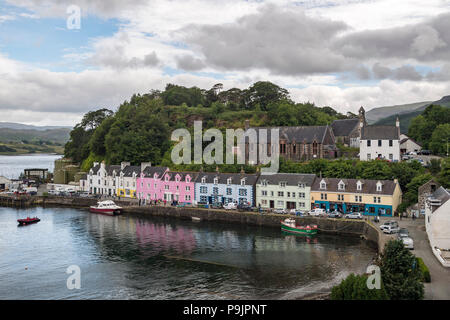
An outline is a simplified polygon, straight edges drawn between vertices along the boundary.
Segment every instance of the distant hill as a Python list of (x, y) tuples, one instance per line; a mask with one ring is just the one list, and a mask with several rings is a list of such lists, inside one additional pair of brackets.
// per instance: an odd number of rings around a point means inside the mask
[[(428, 106), (432, 104), (450, 108), (450, 96), (445, 96), (439, 100), (432, 102), (422, 102), (404, 105), (400, 105), (396, 106), (376, 108), (366, 112), (366, 118), (369, 124), (386, 125), (395, 125), (397, 115), (399, 115), (401, 132), (406, 134), (410, 125), (412, 119), (421, 114)], [(368, 116), (369, 112), (372, 120), (373, 121), (369, 121)], [(384, 117), (380, 116), (384, 113)], [(375, 121), (372, 119), (376, 119)]]
[(433, 102), (431, 101), (427, 101), (423, 102), (420, 102), (408, 104), (391, 106), (379, 107), (370, 110), (366, 112), (366, 119), (369, 124), (373, 124), (382, 119), (388, 118), (391, 116), (399, 114), (414, 112), (420, 109), (424, 108), (429, 105)]
[(69, 135), (72, 128), (71, 127), (51, 126), (36, 126), (17, 123), (0, 122), (0, 143), (16, 143), (20, 142), (31, 143), (36, 143), (43, 142), (51, 144), (65, 144), (69, 139)]

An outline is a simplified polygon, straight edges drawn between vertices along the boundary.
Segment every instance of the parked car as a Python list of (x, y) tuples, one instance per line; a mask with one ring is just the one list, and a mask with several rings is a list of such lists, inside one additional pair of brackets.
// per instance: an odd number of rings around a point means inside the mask
[(402, 160), (406, 161), (407, 160), (411, 159), (411, 157), (409, 155), (405, 154), (402, 156)]
[(396, 221), (390, 220), (392, 221), (388, 221), (381, 225), (380, 228), (383, 232), (384, 230), (384, 229), (391, 226), (392, 225), (398, 227), (398, 223)]
[(343, 214), (340, 212), (336, 210), (333, 211), (329, 213), (328, 212), (328, 217), (331, 218), (342, 218)]
[(288, 213), (287, 210), (283, 209), (276, 209), (275, 208), (274, 213), (281, 214), (286, 214)]
[(383, 232), (387, 234), (391, 234), (398, 233), (400, 229), (398, 226), (399, 225), (390, 225), (386, 227), (383, 230)]
[(216, 203), (212, 203), (210, 207), (214, 209), (220, 209), (224, 207), (224, 205), (222, 203), (218, 202)]
[(228, 202), (230, 203), (227, 203), (224, 205), (223, 206), (224, 209), (229, 210), (236, 210), (237, 208), (237, 204), (233, 202)]
[(431, 155), (431, 151), (429, 150), (422, 150), (418, 153), (421, 155)]
[(250, 205), (247, 203), (242, 203), (238, 205), (237, 208), (240, 211), (251, 211), (252, 209), (251, 205)]
[(357, 212), (353, 212), (348, 214), (347, 215), (346, 213), (345, 218), (350, 219), (363, 219), (363, 217), (361, 213)]
[(409, 231), (405, 228), (400, 228), (398, 234), (399, 237), (409, 237)]
[(325, 216), (326, 216), (326, 212), (325, 209), (319, 208), (315, 208), (310, 211), (309, 210), (309, 215), (318, 217)]
[(294, 209), (290, 209), (289, 212), (290, 214), (298, 216), (302, 216), (304, 215), (303, 212), (299, 211), (301, 210)]
[(405, 248), (413, 250), (414, 248), (414, 243), (413, 239), (408, 236), (401, 236), (399, 233), (398, 238), (398, 240), (402, 241), (405, 247)]

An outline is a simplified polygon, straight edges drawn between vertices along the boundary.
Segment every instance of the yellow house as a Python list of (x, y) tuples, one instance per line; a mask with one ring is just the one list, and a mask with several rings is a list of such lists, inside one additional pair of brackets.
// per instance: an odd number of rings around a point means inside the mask
[(365, 215), (393, 216), (402, 200), (402, 192), (397, 180), (378, 180), (356, 179), (322, 178), (316, 178), (311, 189), (311, 208), (323, 208), (330, 211), (337, 210), (343, 213), (359, 212)]
[(117, 196), (127, 198), (136, 198), (137, 181), (137, 177), (138, 177), (141, 171), (141, 166), (132, 166), (128, 163), (121, 163), (121, 169), (120, 173), (117, 177), (116, 186), (116, 192)]

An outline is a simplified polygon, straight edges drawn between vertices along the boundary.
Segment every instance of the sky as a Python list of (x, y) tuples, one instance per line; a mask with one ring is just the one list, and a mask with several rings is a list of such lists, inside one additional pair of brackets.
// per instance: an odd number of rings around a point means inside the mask
[(1, 0), (0, 8), (0, 121), (45, 125), (73, 126), (80, 121), (84, 113), (101, 108), (115, 109), (135, 93), (146, 93), (153, 89), (163, 90), (167, 83), (208, 89), (221, 82), (226, 90), (235, 87), (243, 89), (258, 81), (270, 81), (289, 90), (291, 98), (297, 102), (313, 102), (318, 106), (330, 106), (341, 112), (356, 112), (362, 105), (368, 110), (375, 107), (436, 100), (450, 92), (450, 0), (309, 0), (302, 1), (272, 0)]

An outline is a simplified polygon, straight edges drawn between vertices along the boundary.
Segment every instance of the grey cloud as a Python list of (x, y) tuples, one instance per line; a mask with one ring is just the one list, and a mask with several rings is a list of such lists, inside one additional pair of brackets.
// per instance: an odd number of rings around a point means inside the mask
[(446, 13), (421, 23), (388, 29), (376, 30), (369, 30), (351, 33), (336, 40), (333, 44), (333, 48), (347, 57), (363, 60), (372, 58), (383, 59), (413, 59), (426, 62), (439, 60), (440, 61), (449, 61), (450, 59), (450, 26), (450, 13)]
[(176, 58), (177, 62), (177, 67), (184, 70), (189, 71), (197, 71), (202, 69), (205, 67), (205, 63), (200, 59), (196, 58), (191, 55), (185, 55)]
[(118, 69), (130, 68), (151, 67), (158, 65), (160, 61), (157, 55), (154, 51), (148, 54), (143, 57), (136, 57), (128, 58), (126, 54), (123, 46), (118, 45), (111, 48), (104, 48), (104, 50), (98, 50), (92, 58), (87, 59), (87, 63), (95, 65), (100, 66), (110, 67)]
[(391, 68), (380, 65), (380, 63), (376, 63), (372, 68), (372, 71), (375, 78), (380, 79), (408, 80), (413, 81), (418, 81), (423, 79), (423, 76), (418, 72), (416, 70), (413, 66), (407, 65), (402, 66), (398, 68)]
[(276, 74), (285, 74), (290, 75), (341, 71), (349, 62), (341, 54), (330, 49), (328, 43), (342, 31), (349, 27), (344, 23), (323, 19), (307, 17), (300, 9), (294, 11), (281, 9), (272, 5), (262, 7), (259, 12), (241, 17), (234, 24), (216, 25), (189, 25), (178, 32), (184, 37), (186, 43), (192, 47), (199, 49), (205, 58), (205, 64), (224, 70), (246, 70), (254, 68), (267, 69)]

